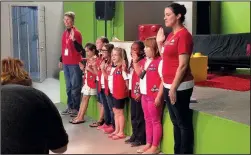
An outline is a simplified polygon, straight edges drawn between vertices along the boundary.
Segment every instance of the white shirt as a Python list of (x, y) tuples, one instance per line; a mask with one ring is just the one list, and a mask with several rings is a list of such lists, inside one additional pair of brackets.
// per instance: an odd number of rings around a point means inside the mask
[(105, 81), (103, 73), (101, 75), (101, 88), (104, 89), (105, 87), (105, 82), (103, 81)]
[[(112, 67), (111, 70), (110, 74), (108, 76), (108, 87), (110, 91), (111, 94), (113, 94), (113, 74), (116, 68), (117, 67)], [(124, 80), (128, 80), (129, 79), (127, 73), (124, 71), (122, 71), (122, 75)]]
[[(147, 74), (146, 73), (143, 79), (140, 78), (140, 90), (141, 94), (142, 94), (146, 95), (147, 93), (147, 85), (146, 78)], [(162, 60), (161, 60), (158, 66), (158, 72), (161, 79), (162, 77), (162, 68), (163, 64)], [(146, 70), (150, 64), (152, 60), (151, 59), (147, 59), (145, 63), (144, 68)]]
[(132, 88), (132, 78), (134, 70), (135, 69), (131, 69), (129, 75), (128, 74), (129, 82), (129, 90), (133, 89)]

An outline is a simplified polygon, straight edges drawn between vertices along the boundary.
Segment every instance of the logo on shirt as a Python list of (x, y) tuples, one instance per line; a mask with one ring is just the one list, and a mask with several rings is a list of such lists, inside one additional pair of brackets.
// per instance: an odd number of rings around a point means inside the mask
[(134, 94), (137, 94), (135, 95), (140, 94), (139, 83), (140, 82), (136, 82), (134, 90), (133, 89)]
[(155, 65), (153, 64), (151, 64), (148, 68), (149, 71), (156, 71), (157, 69)]
[(122, 74), (122, 71), (118, 70), (115, 72), (115, 74), (120, 75)]
[(151, 92), (158, 92), (159, 90), (157, 86), (155, 85), (151, 88)]

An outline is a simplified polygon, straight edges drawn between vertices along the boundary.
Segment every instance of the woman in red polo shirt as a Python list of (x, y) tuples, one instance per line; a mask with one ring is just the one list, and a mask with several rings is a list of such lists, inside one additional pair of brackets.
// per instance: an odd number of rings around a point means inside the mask
[(193, 110), (189, 109), (190, 99), (193, 91), (194, 83), (193, 77), (191, 73), (189, 62), (193, 47), (193, 43), (192, 36), (184, 26), (183, 23), (185, 19), (186, 10), (185, 6), (173, 2), (170, 6), (166, 7), (164, 12), (165, 16), (164, 18), (166, 26), (172, 28), (172, 31), (165, 40), (165, 38), (162, 27), (159, 31), (156, 39), (158, 43), (159, 50), (161, 50), (163, 54), (163, 67), (162, 71), (163, 77), (164, 95), (164, 99), (167, 105), (169, 111), (170, 117), (174, 126), (174, 142), (175, 140), (174, 153), (177, 154), (193, 154), (193, 142), (194, 137), (192, 119), (192, 111)]

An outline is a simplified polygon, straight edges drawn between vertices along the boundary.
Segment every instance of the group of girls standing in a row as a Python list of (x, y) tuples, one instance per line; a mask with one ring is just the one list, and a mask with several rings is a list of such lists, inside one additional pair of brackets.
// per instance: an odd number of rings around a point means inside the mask
[(83, 97), (81, 106), (77, 117), (69, 121), (74, 124), (83, 123), (85, 114), (90, 97), (94, 95), (98, 94), (98, 101), (100, 104), (100, 120), (89, 126), (95, 127), (107, 134), (113, 141), (126, 138), (124, 131), (125, 123), (124, 110), (126, 98), (130, 97), (131, 101), (131, 118), (133, 133), (131, 137), (125, 141), (133, 146), (137, 146), (145, 144), (141, 149), (137, 150), (138, 153), (151, 154), (159, 153), (158, 147), (162, 138), (162, 120), (163, 102), (167, 105), (171, 120), (174, 126), (174, 137), (175, 141), (174, 154), (185, 153), (193, 153), (193, 131), (191, 110), (189, 108), (190, 98), (192, 94), (194, 84), (189, 65), (189, 60), (192, 53), (193, 44), (191, 35), (183, 25), (185, 19), (186, 9), (183, 5), (173, 3), (165, 9), (165, 25), (173, 30), (166, 39), (162, 28), (160, 28), (156, 37), (147, 38), (144, 42), (136, 41), (132, 44), (130, 52), (132, 59), (129, 65), (127, 55), (125, 50), (108, 43), (108, 39), (103, 37), (98, 39), (95, 45), (91, 43), (86, 44), (85, 49), (87, 58), (86, 64), (80, 63), (80, 67), (84, 73), (84, 85), (82, 89)]

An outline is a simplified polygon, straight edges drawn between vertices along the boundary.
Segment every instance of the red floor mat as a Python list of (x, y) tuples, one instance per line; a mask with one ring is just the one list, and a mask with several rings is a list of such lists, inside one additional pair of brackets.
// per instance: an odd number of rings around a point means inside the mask
[(198, 82), (197, 81), (196, 86), (209, 87), (211, 87), (225, 89), (229, 90), (244, 91), (249, 91), (250, 89), (250, 75), (224, 75), (212, 74), (208, 74), (207, 81)]

